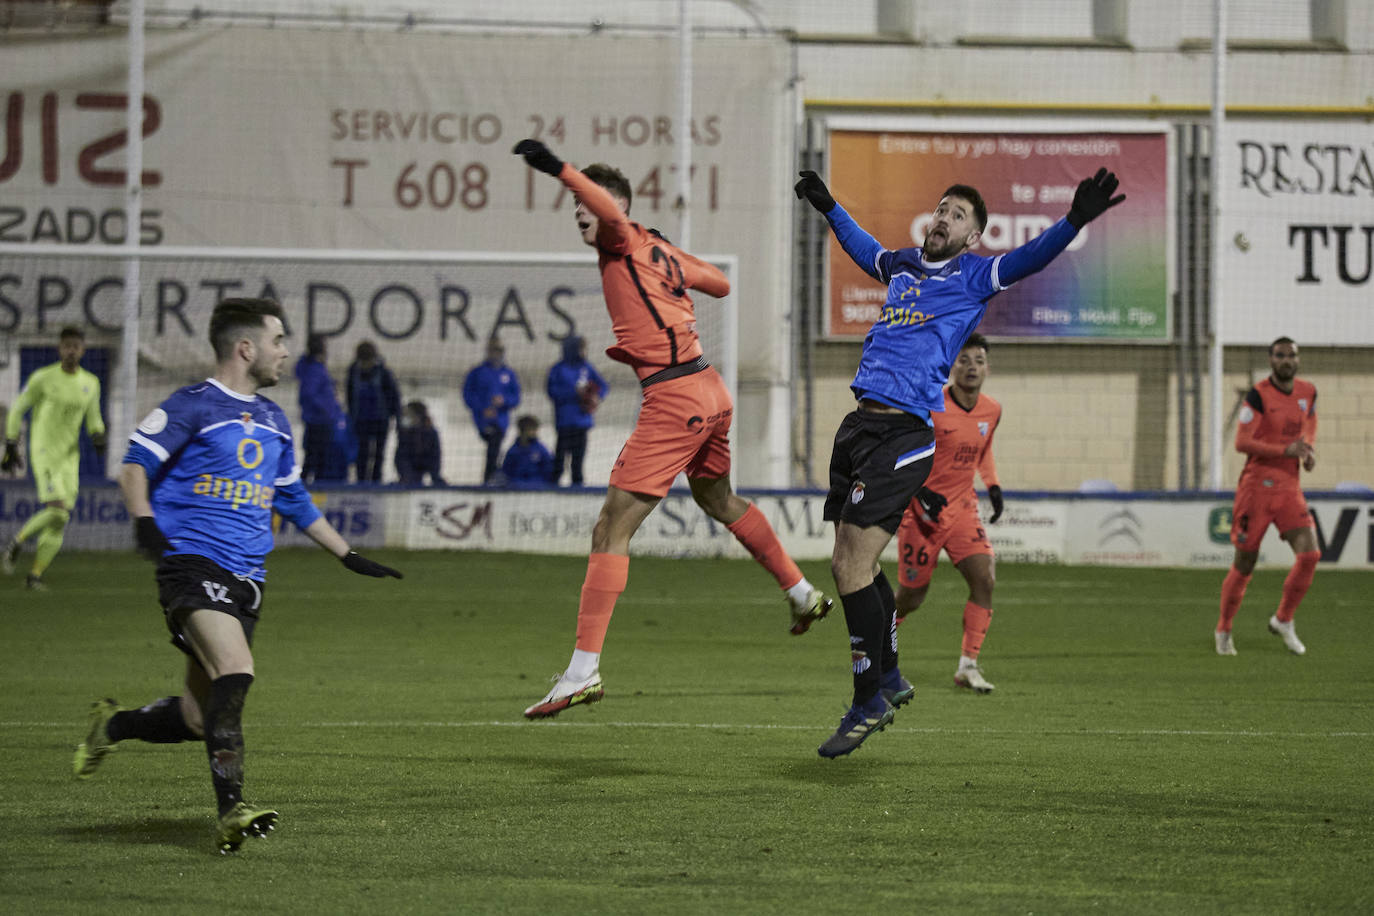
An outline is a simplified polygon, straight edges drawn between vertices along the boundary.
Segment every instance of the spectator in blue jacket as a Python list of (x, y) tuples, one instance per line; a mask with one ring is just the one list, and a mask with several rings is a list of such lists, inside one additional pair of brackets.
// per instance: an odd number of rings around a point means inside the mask
[(301, 477), (307, 485), (318, 479), (331, 479), (330, 456), (340, 424), (346, 426), (346, 419), (337, 399), (334, 382), (328, 373), (326, 337), (321, 334), (311, 334), (307, 341), (307, 352), (298, 360), (294, 371), (299, 384), (298, 397), (302, 422), (305, 428)]
[(517, 374), (504, 362), (504, 347), (494, 336), (487, 344), (485, 360), (472, 369), (465, 378), (463, 393), (464, 401), (471, 412), (480, 436), (486, 444), (483, 484), (490, 483), (499, 468), (500, 448), (509, 424), (509, 412), (520, 403), (521, 389)]
[(424, 401), (412, 400), (406, 404), (398, 430), (398, 441), (394, 461), (401, 485), (412, 487), (425, 486), (428, 475), (428, 485), (441, 486), (445, 484), (441, 471), (441, 451), (440, 440)]
[(354, 362), (348, 368), (345, 388), (348, 412), (357, 441), (356, 478), (359, 483), (379, 483), (382, 475), (383, 456), (392, 419), (399, 421), (401, 411), (398, 386), (394, 375), (380, 358), (376, 346), (370, 341), (362, 341), (357, 345)]
[(550, 368), (547, 379), (547, 392), (554, 405), (556, 437), (552, 480), (555, 485), (561, 480), (565, 464), (570, 464), (572, 485), (583, 485), (583, 467), (589, 430), (594, 424), (594, 412), (609, 390), (607, 383), (587, 359), (587, 346), (585, 338), (573, 335), (562, 342), (562, 359)]
[(526, 414), (517, 419), (518, 436), (507, 452), (501, 469), (507, 486), (513, 489), (540, 489), (552, 486), (553, 459), (547, 448), (538, 439), (539, 420), (532, 415)]

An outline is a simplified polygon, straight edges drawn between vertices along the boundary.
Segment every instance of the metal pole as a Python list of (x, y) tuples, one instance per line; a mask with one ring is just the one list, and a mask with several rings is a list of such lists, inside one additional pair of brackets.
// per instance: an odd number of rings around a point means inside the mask
[(127, 129), (127, 143), (125, 205), (126, 233), (124, 243), (128, 253), (124, 266), (120, 378), (123, 395), (120, 429), (124, 436), (130, 434), (138, 421), (139, 294), (140, 276), (141, 177), (143, 161), (142, 127), (143, 122), (144, 70), (144, 0), (131, 0), (129, 8), (128, 61), (126, 121)]
[(677, 199), (679, 223), (677, 244), (684, 250), (691, 250), (691, 219), (690, 212), (692, 149), (692, 36), (689, 18), (689, 0), (679, 0), (679, 124), (676, 136), (676, 163), (678, 195)]
[(1211, 121), (1210, 200), (1210, 231), (1209, 262), (1210, 271), (1209, 302), (1212, 335), (1211, 360), (1211, 489), (1222, 490), (1222, 408), (1224, 331), (1221, 300), (1224, 288), (1222, 275), (1223, 191), (1225, 172), (1223, 166), (1226, 148), (1224, 133), (1225, 112), (1226, 26), (1227, 0), (1213, 0), (1213, 84)]

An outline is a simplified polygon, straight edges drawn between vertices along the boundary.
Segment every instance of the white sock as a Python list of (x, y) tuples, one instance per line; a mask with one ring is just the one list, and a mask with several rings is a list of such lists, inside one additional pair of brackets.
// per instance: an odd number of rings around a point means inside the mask
[(804, 576), (799, 582), (786, 590), (787, 595), (793, 604), (800, 605), (808, 599), (813, 589), (814, 588)]
[(579, 649), (575, 649), (568, 667), (565, 672), (564, 677), (570, 680), (584, 680), (597, 673), (599, 666), (599, 653), (588, 652)]
[(977, 659), (961, 655), (959, 662), (959, 668), (961, 669), (973, 667), (978, 667)]

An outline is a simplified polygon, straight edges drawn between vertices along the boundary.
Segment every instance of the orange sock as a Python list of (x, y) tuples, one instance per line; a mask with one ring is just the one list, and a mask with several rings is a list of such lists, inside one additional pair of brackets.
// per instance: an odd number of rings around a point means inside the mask
[(1222, 586), (1220, 604), (1220, 613), (1216, 628), (1220, 632), (1231, 632), (1232, 622), (1240, 606), (1251, 576), (1241, 574), (1234, 566), (1229, 569)]
[(990, 625), (990, 621), (993, 613), (992, 609), (982, 607), (970, 601), (965, 604), (963, 615), (963, 632), (962, 655), (969, 658), (976, 659), (980, 651), (982, 642), (986, 635)]
[(1294, 564), (1287, 576), (1283, 585), (1282, 598), (1276, 613), (1278, 620), (1285, 623), (1292, 621), (1295, 612), (1313, 581), (1315, 570), (1321, 554), (1317, 551), (1307, 551), (1296, 555)]
[(753, 503), (740, 519), (727, 526), (736, 538), (764, 568), (771, 573), (785, 591), (800, 582), (803, 577), (798, 566), (785, 551), (775, 532), (762, 512)]
[(620, 594), (625, 590), (628, 578), (629, 556), (613, 554), (594, 553), (589, 555), (587, 573), (582, 587), (578, 611), (576, 649), (600, 654), (615, 604)]

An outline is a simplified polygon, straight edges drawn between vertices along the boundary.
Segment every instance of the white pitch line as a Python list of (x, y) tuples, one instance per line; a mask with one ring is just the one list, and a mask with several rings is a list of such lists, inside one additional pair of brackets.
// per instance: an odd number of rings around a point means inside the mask
[[(374, 721), (307, 722), (290, 724), (250, 722), (249, 729), (460, 729), (494, 727), (559, 728), (695, 729), (712, 730), (809, 731), (825, 728), (823, 724), (795, 725), (769, 724), (605, 721), (605, 722), (559, 720), (532, 722), (521, 720), (381, 722)], [(994, 729), (893, 726), (894, 730), (921, 734), (979, 736), (1144, 737), (1204, 737), (1293, 739), (1314, 738), (1372, 738), (1374, 731), (1312, 732), (1288, 732), (1245, 730), (1155, 729)], [(0, 728), (79, 729), (79, 723), (0, 721)]]

